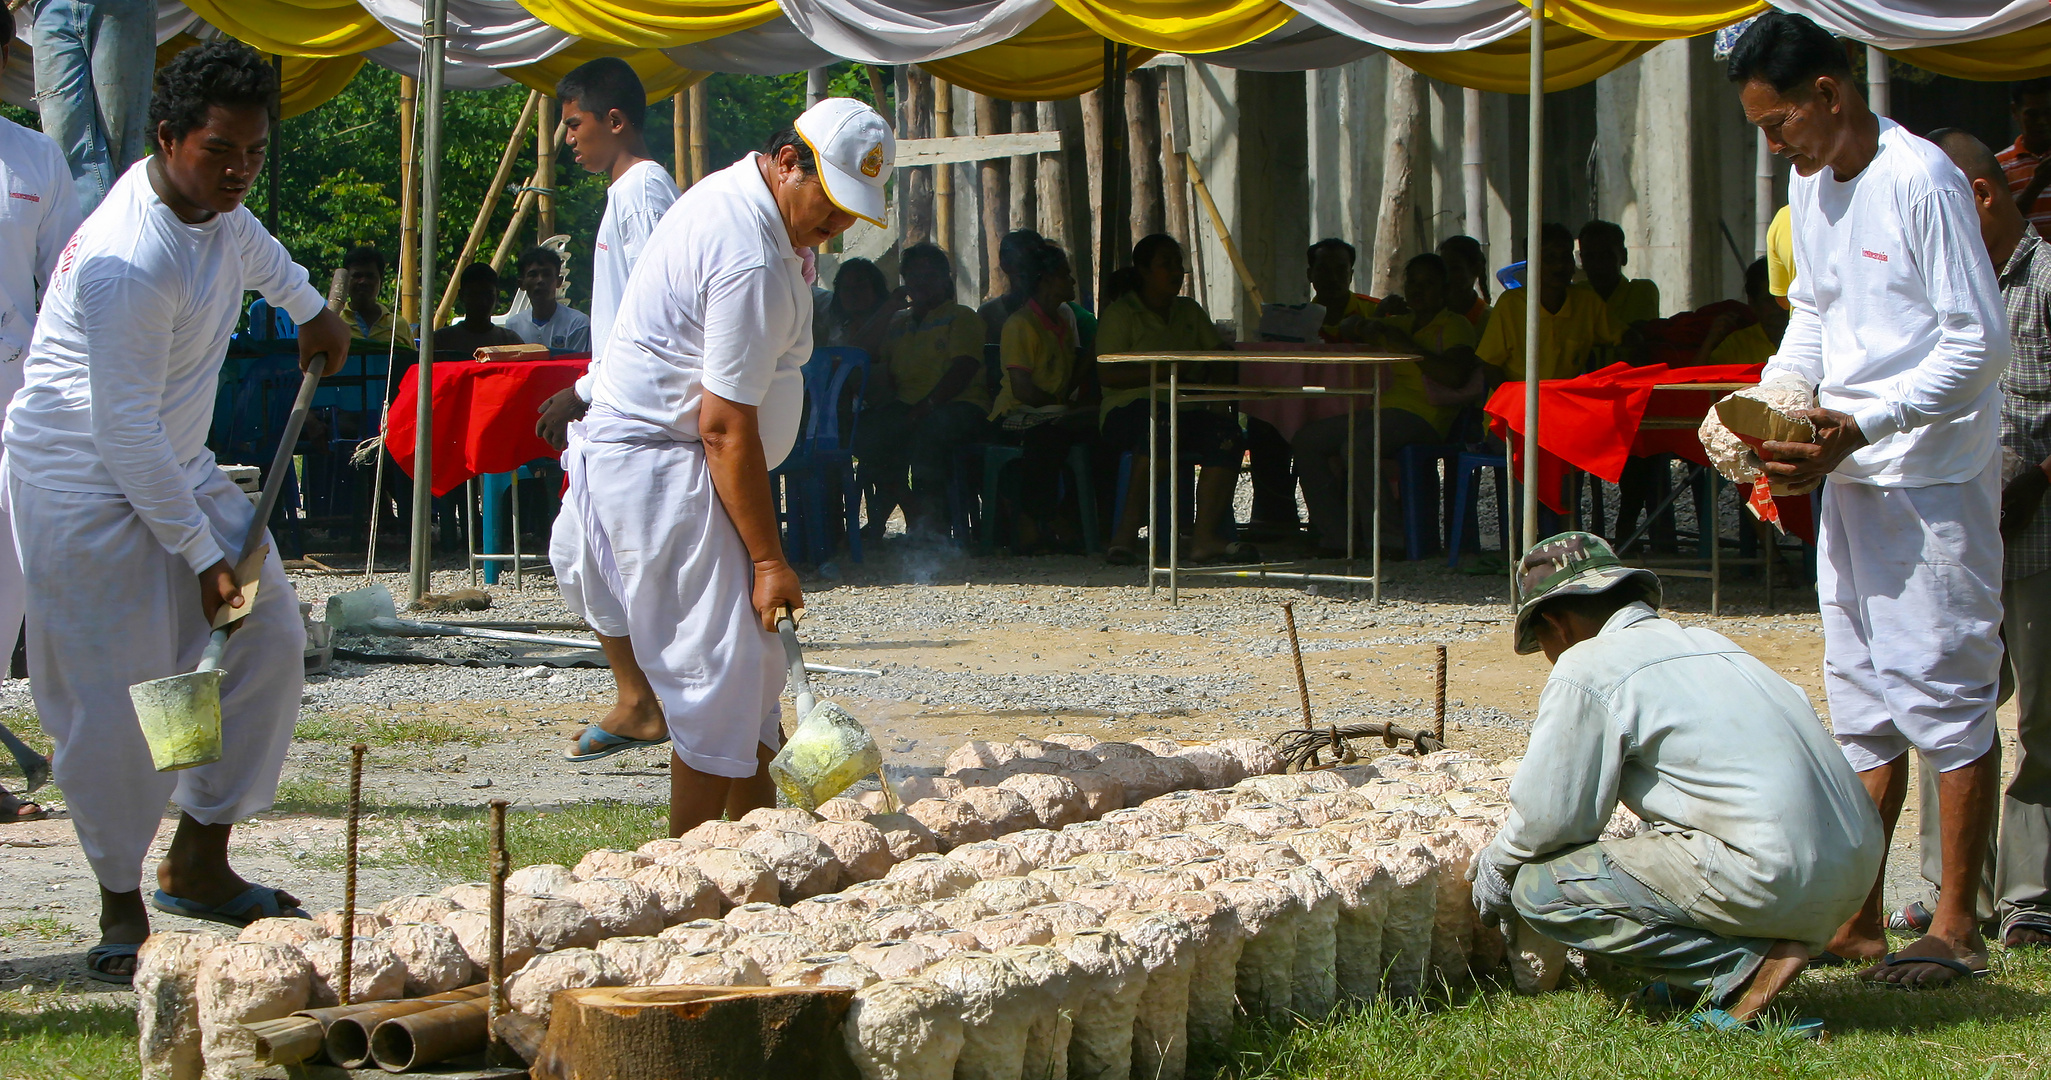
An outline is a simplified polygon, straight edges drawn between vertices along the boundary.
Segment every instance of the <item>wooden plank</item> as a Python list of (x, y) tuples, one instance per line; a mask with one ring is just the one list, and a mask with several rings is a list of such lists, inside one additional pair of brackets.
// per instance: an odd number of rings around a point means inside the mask
[(977, 161), (1061, 150), (1060, 132), (1053, 131), (995, 135), (959, 136), (940, 138), (902, 139), (897, 141), (895, 165), (900, 168)]

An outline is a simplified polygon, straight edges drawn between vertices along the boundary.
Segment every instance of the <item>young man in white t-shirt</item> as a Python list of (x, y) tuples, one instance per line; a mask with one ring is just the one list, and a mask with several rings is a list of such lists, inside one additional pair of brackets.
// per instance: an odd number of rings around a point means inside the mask
[[(658, 700), (672, 744), (670, 830), (674, 836), (710, 819), (773, 805), (775, 792), (764, 767), (779, 745), (784, 659), (776, 631), (780, 611), (802, 609), (799, 581), (783, 555), (769, 476), (795, 444), (805, 404), (801, 368), (812, 355), (812, 309), (807, 255), (861, 218), (880, 223), (895, 143), (885, 119), (860, 101), (832, 97), (809, 110), (769, 146), (695, 185), (664, 218), (625, 292), (585, 419), (578, 422), (564, 459), (577, 512), (557, 521), (559, 531), (574, 522), (598, 575), (576, 579), (588, 600), (594, 630), (627, 639)], [(595, 742), (595, 724), (579, 741)]]
[[(660, 220), (680, 194), (669, 173), (649, 157), (644, 135), (645, 93), (640, 79), (625, 61), (608, 56), (579, 66), (563, 78), (557, 88), (569, 145), (583, 168), (609, 177), (606, 206), (594, 247), (590, 333), (591, 365), (573, 388), (552, 396), (543, 405), (536, 433), (560, 450), (567, 445), (566, 424), (583, 417), (628, 278)], [(616, 705), (582, 734), (567, 756), (574, 761), (591, 761), (638, 746), (661, 745), (669, 739), (660, 701), (636, 662), (630, 639), (599, 634), (615, 681)], [(610, 608), (607, 590), (582, 587), (603, 572), (582, 543), (583, 528), (576, 518), (581, 492), (567, 492), (551, 538), (551, 559), (567, 603), (593, 625), (624, 626), (624, 613)]]
[(25, 381), (6, 419), (7, 489), (25, 578), (31, 685), (42, 726), (55, 740), (54, 772), (101, 891), (100, 942), (86, 954), (89, 975), (125, 984), (150, 927), (139, 885), (168, 800), (182, 811), (149, 903), (161, 911), (238, 926), (262, 917), (301, 914), (291, 893), (242, 880), (228, 862), (232, 825), (270, 807), (301, 702), (304, 634), (294, 592), (274, 549), (265, 556), (252, 605), (229, 639), (221, 665), (222, 758), (178, 772), (157, 772), (130, 701), (129, 686), (194, 670), (218, 609), (248, 605), (231, 562), (256, 523), (250, 499), (221, 473), (206, 446), (225, 351), (250, 288), (296, 320), (302, 368), (325, 355), (328, 375), (345, 362), (351, 335), (300, 266), (242, 204), (264, 163), (279, 86), (271, 62), (239, 42), (223, 41), (188, 50), (157, 71), (150, 113), (156, 152), (126, 171), (60, 254), (27, 357)]
[(1937, 909), (1923, 938), (1890, 954), (1880, 913), (1884, 868), (1864, 909), (1841, 929), (1828, 948), (1839, 958), (1872, 962), (1863, 977), (1904, 987), (1932, 987), (1985, 974), (1989, 965), (1974, 910), (2000, 772), (1994, 712), (1999, 680), (2003, 550), (1999, 532), (1999, 378), (2012, 353), (2004, 308), (1967, 182), (1941, 150), (1867, 108), (1839, 43), (1806, 18), (1770, 11), (1748, 28), (1728, 65), (1747, 116), (1794, 169), (1789, 198), (1796, 265), (1789, 324), (1762, 377), (1799, 379), (1817, 393), (1813, 443), (1765, 443), (1766, 470), (1789, 480), (1824, 478), (1818, 534), (1818, 588), (1825, 639), (1825, 685), (1835, 737), (1872, 794), (1890, 834), (1903, 804), (1912, 749), (1938, 771), (1943, 877)]
[(519, 335), (524, 343), (542, 345), (557, 352), (582, 352), (591, 350), (590, 319), (584, 314), (559, 301), (557, 294), (562, 276), (562, 258), (554, 249), (536, 245), (523, 253), (517, 264), (519, 286), (529, 299), (530, 308), (500, 317), (499, 324)]
[[(73, 180), (60, 148), (47, 136), (0, 117), (0, 414), (22, 383), (23, 361), (33, 333), (40, 292), (50, 281), (59, 253), (80, 221)], [(0, 501), (0, 663), (12, 656), (25, 609), (25, 589), (5, 503)], [(0, 790), (0, 825), (44, 817), (43, 807)], [(6, 68), (15, 36), (14, 14), (0, 7), (0, 71)], [(39, 781), (32, 778), (28, 786), (33, 789)]]

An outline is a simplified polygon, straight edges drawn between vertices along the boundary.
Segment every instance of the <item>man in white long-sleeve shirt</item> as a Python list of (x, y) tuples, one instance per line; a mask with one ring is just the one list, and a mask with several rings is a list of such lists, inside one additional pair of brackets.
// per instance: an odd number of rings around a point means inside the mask
[[(0, 117), (0, 413), (21, 385), (24, 358), (33, 333), (40, 294), (50, 281), (59, 253), (81, 220), (69, 167), (58, 145), (47, 136)], [(25, 584), (14, 547), (4, 499), (0, 499), (0, 657), (12, 657), (25, 609)], [(43, 808), (0, 790), (0, 824), (43, 817)], [(0, 70), (6, 67), (16, 31), (13, 13), (0, 8)]]
[[(645, 92), (639, 77), (625, 61), (609, 56), (580, 65), (558, 84), (568, 142), (581, 166), (609, 177), (606, 206), (595, 242), (590, 319), (590, 365), (574, 386), (544, 401), (536, 433), (559, 450), (567, 446), (569, 423), (585, 415), (628, 279), (660, 220), (680, 194), (675, 182), (648, 154), (644, 136)], [(574, 761), (592, 761), (635, 747), (661, 744), (669, 738), (660, 700), (635, 659), (624, 613), (611, 603), (609, 589), (586, 587), (604, 573), (582, 539), (585, 531), (577, 515), (583, 503), (580, 490), (567, 491), (551, 535), (551, 562), (567, 605), (595, 627), (615, 682), (616, 705), (581, 734), (567, 756)]]
[(127, 693), (130, 685), (193, 670), (218, 608), (246, 604), (230, 562), (255, 523), (250, 499), (220, 473), (205, 443), (226, 347), (249, 288), (298, 321), (302, 360), (325, 352), (330, 373), (346, 358), (349, 330), (282, 247), (241, 204), (263, 163), (279, 86), (271, 64), (240, 42), (220, 42), (186, 51), (157, 72), (150, 114), (157, 152), (127, 170), (60, 255), (28, 355), (26, 381), (6, 419), (7, 492), (28, 589), (27, 616), (32, 688), (41, 723), (55, 741), (54, 772), (101, 890), (101, 942), (87, 953), (88, 971), (97, 978), (126, 983), (150, 926), (140, 890), (142, 866), (169, 800), (182, 811), (151, 902), (158, 910), (235, 925), (298, 909), (290, 893), (242, 880), (226, 858), (232, 825), (270, 807), (298, 711), (304, 636), (295, 596), (275, 551), (265, 558), (253, 607), (230, 639), (222, 665), (223, 756), (218, 762), (173, 773), (156, 772)]
[[(1543, 651), (1554, 667), (1542, 693), (1529, 747), (1510, 788), (1511, 812), (1502, 831), (1474, 862), (1474, 901), (1487, 922), (1509, 922), (1513, 911), (1539, 933), (1641, 972), (1665, 985), (1650, 998), (1700, 998), (1702, 1022), (1719, 1028), (1752, 1022), (1864, 900), (1883, 853), (1878, 812), (1800, 690), (1725, 637), (1659, 618), (1660, 582), (1650, 570), (1624, 567), (1599, 537), (1572, 531), (1542, 541), (1521, 562), (1513, 644), (1519, 654)], [(1600, 839), (1619, 803), (1647, 824), (1634, 836)]]
[(1825, 637), (1825, 679), (1834, 733), (1892, 830), (1904, 799), (1911, 749), (1938, 771), (1944, 866), (1938, 906), (1925, 937), (1890, 955), (1880, 917), (1881, 880), (1876, 874), (1868, 904), (1834, 937), (1829, 950), (1839, 957), (1874, 961), (1865, 977), (1906, 986), (1935, 986), (1986, 973), (1988, 961), (1973, 909), (1997, 788), (1995, 709), (1999, 671), (2003, 550), (1999, 535), (1999, 380), (2012, 351), (2003, 304), (1966, 180), (1939, 149), (1868, 109), (1851, 77), (1843, 50), (1825, 31), (1800, 16), (1768, 12), (1750, 27), (1732, 52), (1729, 68), (1747, 116), (1794, 169), (1789, 196), (1797, 271), (1788, 326), (1763, 378), (1799, 378), (1817, 392), (1813, 442), (1765, 444), (1766, 469), (1789, 481), (1824, 477), (1818, 541), (1818, 586)]

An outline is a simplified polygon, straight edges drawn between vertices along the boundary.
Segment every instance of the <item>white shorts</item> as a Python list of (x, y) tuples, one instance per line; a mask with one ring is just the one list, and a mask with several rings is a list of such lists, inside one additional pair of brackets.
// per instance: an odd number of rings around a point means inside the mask
[(1976, 762), (1993, 744), (1996, 734), (1995, 710), (2003, 648), (2000, 637), (2003, 546), (1999, 532), (1999, 467), (1992, 465), (1967, 483), (1895, 489), (1833, 480), (1824, 487), (1818, 534), (1817, 584), (1825, 639), (1825, 689), (1835, 736), (1855, 770), (1865, 771), (1896, 760), (1913, 748), (1943, 772)]
[[(582, 470), (566, 471), (568, 482), (551, 534), (549, 556), (560, 594), (569, 609), (580, 616), (600, 635), (617, 638), (630, 636), (625, 610), (605, 581), (604, 572), (587, 538), (587, 531), (583, 518), (585, 476)], [(571, 434), (571, 448), (583, 441), (580, 434)], [(571, 430), (576, 433), (582, 424), (572, 423)], [(565, 462), (572, 451), (566, 448)]]

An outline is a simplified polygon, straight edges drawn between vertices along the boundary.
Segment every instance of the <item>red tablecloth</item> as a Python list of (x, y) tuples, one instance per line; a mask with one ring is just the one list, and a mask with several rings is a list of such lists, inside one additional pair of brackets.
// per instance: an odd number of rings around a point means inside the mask
[[(492, 362), (440, 361), (433, 365), (433, 495), (442, 496), (474, 476), (510, 471), (536, 458), (557, 457), (557, 452), (533, 432), (540, 404), (558, 391), (571, 387), (588, 367), (588, 354), (533, 361)], [(416, 366), (405, 373), (391, 407), (384, 447), (409, 476), (413, 473), (418, 379)]]

